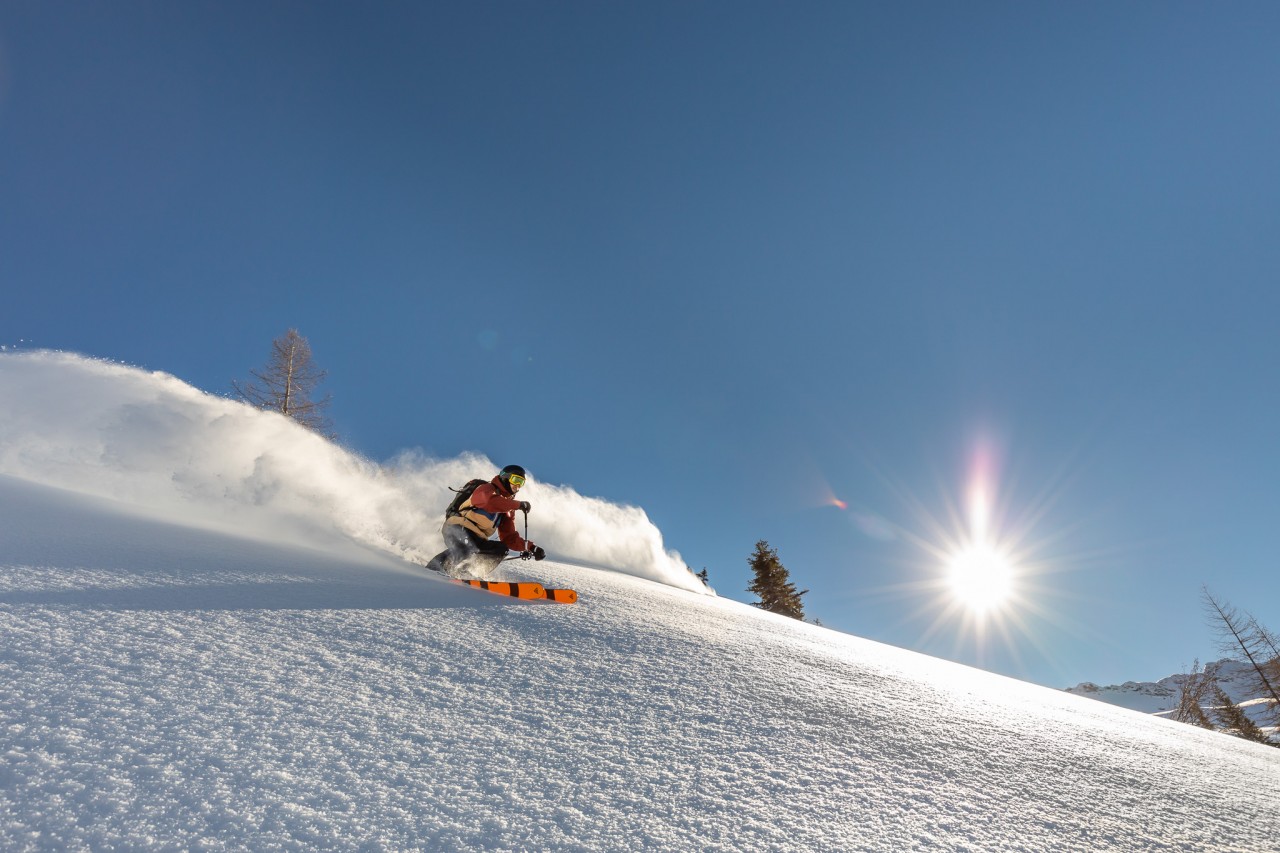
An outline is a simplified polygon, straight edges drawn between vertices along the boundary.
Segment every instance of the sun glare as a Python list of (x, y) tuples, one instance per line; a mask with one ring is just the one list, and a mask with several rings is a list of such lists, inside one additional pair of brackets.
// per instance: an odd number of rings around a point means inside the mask
[(981, 617), (1001, 608), (1012, 595), (1014, 569), (1008, 553), (993, 539), (992, 464), (989, 452), (980, 452), (975, 460), (968, 498), (969, 535), (966, 542), (951, 549), (946, 561), (946, 579), (954, 598), (974, 615)]
[(998, 608), (1007, 600), (1012, 590), (1013, 571), (1008, 558), (990, 545), (980, 543), (964, 549), (953, 556), (948, 567), (948, 580), (953, 594), (971, 610), (977, 613), (985, 613)]
[(1002, 497), (1001, 492), (1013, 490), (1002, 482), (1000, 443), (979, 435), (968, 457), (965, 475), (955, 493), (942, 486), (939, 493), (944, 512), (940, 514), (903, 485), (885, 478), (916, 517), (916, 525), (888, 524), (873, 513), (849, 512), (861, 532), (889, 542), (905, 542), (919, 550), (919, 558), (909, 561), (905, 580), (882, 587), (880, 593), (914, 600), (915, 608), (902, 616), (903, 622), (923, 625), (915, 648), (931, 652), (939, 635), (951, 635), (951, 657), (982, 666), (987, 654), (1007, 655), (1020, 666), (1025, 649), (1033, 649), (1049, 661), (1055, 656), (1041, 632), (1051, 626), (1068, 631), (1074, 630), (1047, 600), (1061, 594), (1044, 578), (1067, 567), (1063, 562), (1080, 558), (1059, 554), (1047, 558), (1048, 549), (1063, 538), (1063, 533), (1032, 536), (1060, 495), (1060, 486), (1051, 479), (1037, 496)]

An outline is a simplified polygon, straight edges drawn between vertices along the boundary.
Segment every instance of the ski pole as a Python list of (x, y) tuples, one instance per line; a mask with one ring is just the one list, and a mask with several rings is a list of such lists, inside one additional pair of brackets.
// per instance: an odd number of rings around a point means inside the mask
[(531, 556), (531, 552), (528, 547), (529, 542), (528, 535), (528, 510), (523, 510), (524, 528), (524, 537), (526, 548), (522, 556), (527, 560)]
[[(528, 560), (531, 556), (530, 551), (526, 550), (517, 555), (512, 557), (507, 557), (504, 561), (517, 559)], [(523, 510), (524, 522), (524, 538), (527, 546), (528, 542), (528, 512)]]

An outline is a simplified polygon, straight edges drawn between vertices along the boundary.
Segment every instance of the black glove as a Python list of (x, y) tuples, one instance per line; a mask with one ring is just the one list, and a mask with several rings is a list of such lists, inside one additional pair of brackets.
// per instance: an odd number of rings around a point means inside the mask
[(545, 559), (546, 553), (542, 547), (533, 544), (531, 551), (534, 559), (538, 561)]
[(531, 510), (531, 504), (527, 501), (520, 501), (518, 509), (526, 514)]

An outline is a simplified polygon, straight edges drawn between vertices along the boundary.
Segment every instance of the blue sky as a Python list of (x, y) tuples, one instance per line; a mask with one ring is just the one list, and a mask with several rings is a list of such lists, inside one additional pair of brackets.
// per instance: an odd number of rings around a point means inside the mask
[[(1215, 653), (1197, 599), (1202, 582), (1276, 628), (1274, 533), (1279, 491), (1280, 241), (1280, 7), (1267, 3), (458, 3), (6, 3), (0, 14), (0, 345), (68, 349), (166, 371), (215, 393), (263, 363), (272, 337), (296, 326), (329, 372), (335, 424), (347, 446), (377, 460), (409, 447), (448, 457), (472, 449), (585, 493), (642, 506), (694, 569), (706, 567), (720, 594), (749, 601), (747, 559), (757, 538), (771, 542), (824, 625), (1055, 686), (1163, 676)], [(980, 473), (992, 504), (989, 536), (1019, 558), (1018, 595), (1006, 610), (976, 621), (936, 588), (951, 541), (969, 528), (969, 498)]]

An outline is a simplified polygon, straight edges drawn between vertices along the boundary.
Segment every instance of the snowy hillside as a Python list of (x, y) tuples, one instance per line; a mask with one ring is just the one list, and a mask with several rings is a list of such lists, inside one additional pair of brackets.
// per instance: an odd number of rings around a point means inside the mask
[[(402, 560), (439, 544), (411, 513), (433, 487), (425, 462), (416, 476), (393, 477), (362, 466), (306, 480), (307, 462), (331, 452), (230, 403), (205, 397), (171, 378), (53, 355), (0, 360), (0, 849), (673, 850), (1268, 850), (1279, 833), (1280, 751), (959, 666), (776, 616), (690, 589), (640, 512), (617, 507), (623, 540), (602, 542), (596, 570), (555, 562), (511, 564), (531, 578), (575, 586), (579, 604), (520, 603), (449, 584)], [(550, 550), (586, 561), (568, 532), (548, 526), (564, 539)], [(541, 506), (585, 499), (543, 486)], [(57, 408), (58, 387), (80, 394)], [(579, 505), (602, 514), (616, 509), (596, 501)]]

